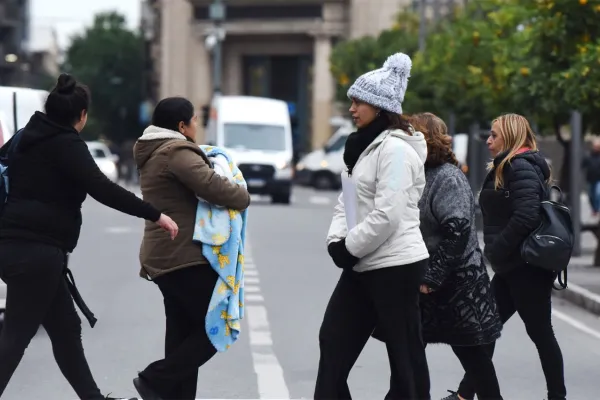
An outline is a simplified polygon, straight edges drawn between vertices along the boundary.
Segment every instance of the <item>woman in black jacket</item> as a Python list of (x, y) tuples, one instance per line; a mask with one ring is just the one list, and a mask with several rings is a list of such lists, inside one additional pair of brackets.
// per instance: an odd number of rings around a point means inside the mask
[[(100, 171), (79, 134), (86, 124), (90, 100), (89, 90), (64, 73), (46, 100), (45, 113), (36, 112), (24, 128), (0, 149), (0, 155), (8, 157), (10, 188), (8, 199), (0, 216), (0, 278), (7, 283), (7, 303), (4, 328), (0, 336), (0, 397), (4, 391), (23, 356), (25, 350), (42, 324), (52, 343), (55, 358), (62, 372), (80, 399), (90, 400), (105, 399), (96, 385), (85, 357), (81, 339), (81, 322), (74, 307), (72, 293), (78, 301), (77, 291), (66, 278), (66, 256), (76, 248), (82, 222), (81, 207), (88, 194), (105, 205), (133, 216), (156, 222), (174, 238), (178, 229), (174, 222), (151, 205), (112, 182)], [(84, 312), (86, 305), (78, 303)]]
[[(494, 159), (489, 166), (490, 170), (484, 182), (480, 195), (479, 201), (483, 216), (485, 249), (484, 253), (495, 272), (492, 285), (501, 319), (504, 323), (517, 312), (523, 321), (528, 335), (537, 348), (545, 377), (549, 400), (566, 400), (566, 393), (562, 352), (554, 334), (551, 318), (551, 294), (555, 277), (554, 273), (525, 263), (520, 254), (521, 245), (528, 236), (541, 222), (540, 205), (546, 183), (550, 180), (550, 170), (545, 159), (538, 151), (535, 136), (525, 117), (515, 114), (509, 114), (500, 117), (494, 121), (487, 145)], [(460, 385), (456, 399), (474, 399), (474, 386), (468, 372)], [(494, 343), (488, 346), (488, 352), (493, 353)]]

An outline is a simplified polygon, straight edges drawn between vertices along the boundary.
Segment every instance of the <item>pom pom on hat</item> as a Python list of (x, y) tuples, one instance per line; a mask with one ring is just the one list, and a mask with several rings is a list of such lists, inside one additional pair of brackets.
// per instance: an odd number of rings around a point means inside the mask
[(383, 66), (384, 69), (392, 70), (399, 74), (404, 74), (409, 75), (412, 67), (412, 62), (409, 56), (403, 53), (396, 53), (396, 54), (389, 56), (385, 62)]

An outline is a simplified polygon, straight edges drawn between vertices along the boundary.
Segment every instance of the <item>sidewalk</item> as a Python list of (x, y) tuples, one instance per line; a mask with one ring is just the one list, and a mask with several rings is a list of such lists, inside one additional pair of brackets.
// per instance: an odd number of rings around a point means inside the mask
[[(568, 289), (559, 291), (553, 291), (554, 296), (571, 302), (597, 315), (600, 315), (600, 268), (593, 265), (594, 254), (597, 243), (595, 236), (590, 232), (586, 232), (581, 234), (581, 256), (576, 257), (572, 257), (567, 273), (567, 277)], [(589, 222), (593, 220), (587, 196), (582, 196), (581, 210), (583, 222)]]

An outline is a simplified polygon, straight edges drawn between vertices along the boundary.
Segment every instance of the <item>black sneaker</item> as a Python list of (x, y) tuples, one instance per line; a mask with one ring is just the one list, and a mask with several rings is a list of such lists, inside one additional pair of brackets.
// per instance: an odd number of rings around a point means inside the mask
[(110, 394), (105, 397), (106, 400), (138, 400), (138, 399), (134, 397), (132, 398), (125, 398), (115, 397), (111, 397)]
[(143, 400), (163, 400), (149, 385), (142, 377), (137, 377), (133, 379), (133, 383), (136, 389)]
[(460, 399), (457, 392), (452, 391), (448, 390), (449, 393), (452, 393), (449, 396), (445, 397), (442, 399), (440, 400), (460, 400)]

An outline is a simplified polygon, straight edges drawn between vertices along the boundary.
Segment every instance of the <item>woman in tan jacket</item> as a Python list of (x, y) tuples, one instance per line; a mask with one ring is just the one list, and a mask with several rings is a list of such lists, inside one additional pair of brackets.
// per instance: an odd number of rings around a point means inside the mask
[(185, 98), (166, 98), (159, 102), (153, 113), (152, 123), (138, 140), (134, 149), (134, 157), (140, 173), (141, 190), (144, 199), (151, 202), (161, 211), (169, 214), (179, 225), (179, 235), (173, 240), (169, 240), (151, 223), (146, 224), (143, 241), (140, 249), (141, 276), (156, 283), (163, 294), (166, 318), (165, 358), (152, 363), (134, 379), (134, 385), (144, 400), (156, 400), (195, 399), (198, 374), (198, 368), (214, 356), (216, 351), (205, 333), (205, 316), (218, 276), (203, 256), (201, 244), (192, 241), (198, 198), (202, 198), (210, 203), (238, 210), (245, 210), (250, 205), (250, 196), (246, 189), (217, 174), (212, 167), (208, 159), (195, 142), (197, 121), (193, 105)]

